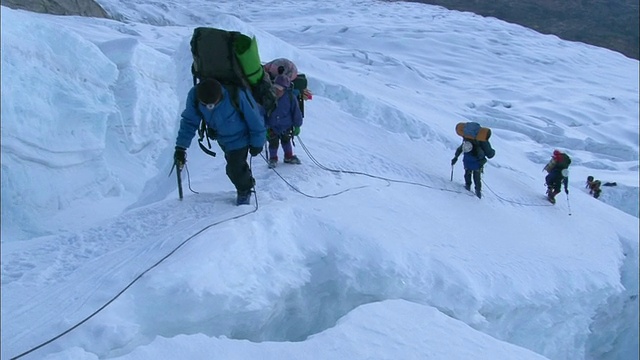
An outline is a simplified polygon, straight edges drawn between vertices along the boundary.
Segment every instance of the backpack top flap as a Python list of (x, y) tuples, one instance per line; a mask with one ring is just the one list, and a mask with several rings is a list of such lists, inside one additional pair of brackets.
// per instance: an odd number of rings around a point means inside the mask
[(464, 137), (472, 139), (476, 139), (477, 136), (479, 131), (480, 131), (481, 127), (478, 123), (474, 122), (467, 122), (464, 127), (463, 132)]
[(491, 135), (491, 131), (489, 128), (481, 127), (478, 123), (474, 122), (461, 122), (456, 125), (456, 133), (460, 136), (467, 139), (482, 141), (487, 141)]
[(246, 86), (244, 79), (244, 75), (236, 57), (233, 44), (235, 39), (243, 34), (238, 32), (221, 30), (216, 28), (198, 27), (194, 31), (190, 44), (193, 57), (193, 61), (192, 72), (195, 78), (200, 79), (213, 78), (224, 84), (229, 84), (241, 86)]

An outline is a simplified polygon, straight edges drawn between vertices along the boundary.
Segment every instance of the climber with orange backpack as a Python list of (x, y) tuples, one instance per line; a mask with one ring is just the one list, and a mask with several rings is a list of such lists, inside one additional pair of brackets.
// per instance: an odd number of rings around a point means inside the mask
[(495, 156), (495, 151), (489, 142), (491, 131), (489, 128), (482, 127), (476, 122), (461, 123), (456, 124), (456, 131), (458, 135), (462, 137), (462, 143), (456, 150), (454, 158), (451, 160), (452, 170), (460, 154), (464, 153), (463, 157), (463, 161), (465, 172), (464, 176), (465, 182), (465, 189), (471, 191), (471, 184), (473, 179), (475, 194), (478, 198), (482, 198), (481, 189), (481, 176), (484, 166), (487, 161)]

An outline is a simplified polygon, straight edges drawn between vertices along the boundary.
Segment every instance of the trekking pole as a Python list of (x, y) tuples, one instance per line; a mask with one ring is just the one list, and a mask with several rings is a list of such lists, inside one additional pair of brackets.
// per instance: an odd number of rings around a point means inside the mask
[(566, 194), (568, 207), (569, 213), (568, 215), (571, 216), (572, 214), (569, 200), (569, 196), (568, 193)]
[(266, 162), (268, 163), (269, 161), (268, 143), (268, 141), (267, 140), (264, 145), (264, 154), (261, 154), (261, 155), (265, 161)]
[(451, 165), (451, 174), (450, 181), (451, 181), (453, 180), (454, 166), (455, 165)]

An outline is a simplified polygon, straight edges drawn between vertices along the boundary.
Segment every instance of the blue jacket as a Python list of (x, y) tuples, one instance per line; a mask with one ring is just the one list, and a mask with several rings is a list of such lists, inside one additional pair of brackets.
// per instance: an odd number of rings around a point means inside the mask
[[(487, 162), (487, 158), (493, 158), (495, 155), (495, 151), (490, 145), (489, 141), (476, 141), (473, 146), (473, 148), (471, 151), (464, 153), (463, 158), (463, 163), (465, 170), (478, 170), (483, 167), (486, 162)], [(456, 159), (463, 151), (461, 144), (457, 149), (455, 155)]]
[(244, 121), (233, 105), (229, 92), (223, 87), (223, 97), (213, 110), (209, 110), (197, 100), (195, 86), (188, 93), (185, 110), (182, 112), (179, 132), (176, 141), (176, 146), (188, 148), (199, 126), (202, 116), (209, 127), (217, 132), (217, 141), (221, 149), (226, 152), (249, 146), (256, 147), (263, 147), (266, 140), (266, 130), (260, 108), (250, 93), (239, 89), (238, 94), (239, 107), (244, 115)]
[(303, 121), (302, 114), (296, 98), (291, 89), (286, 89), (284, 93), (277, 101), (277, 107), (269, 116), (265, 117), (265, 125), (272, 131), (277, 134), (281, 134), (292, 128), (301, 126)]

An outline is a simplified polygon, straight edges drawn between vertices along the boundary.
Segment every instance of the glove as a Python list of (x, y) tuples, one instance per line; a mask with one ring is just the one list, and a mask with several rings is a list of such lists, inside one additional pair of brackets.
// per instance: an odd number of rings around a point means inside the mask
[(458, 159), (459, 158), (455, 157), (451, 160), (451, 164), (452, 166), (455, 165)]
[(178, 146), (175, 147), (174, 158), (174, 162), (177, 166), (181, 166), (185, 164), (186, 162), (186, 149), (182, 147)]
[(262, 147), (258, 147), (250, 146), (250, 147), (249, 151), (251, 156), (254, 157), (258, 155), (262, 152), (263, 148)]
[(298, 136), (300, 133), (300, 128), (301, 127), (297, 126), (293, 128), (293, 134), (294, 136)]
[(565, 192), (568, 196), (569, 192), (568, 189), (569, 188), (565, 187)]

